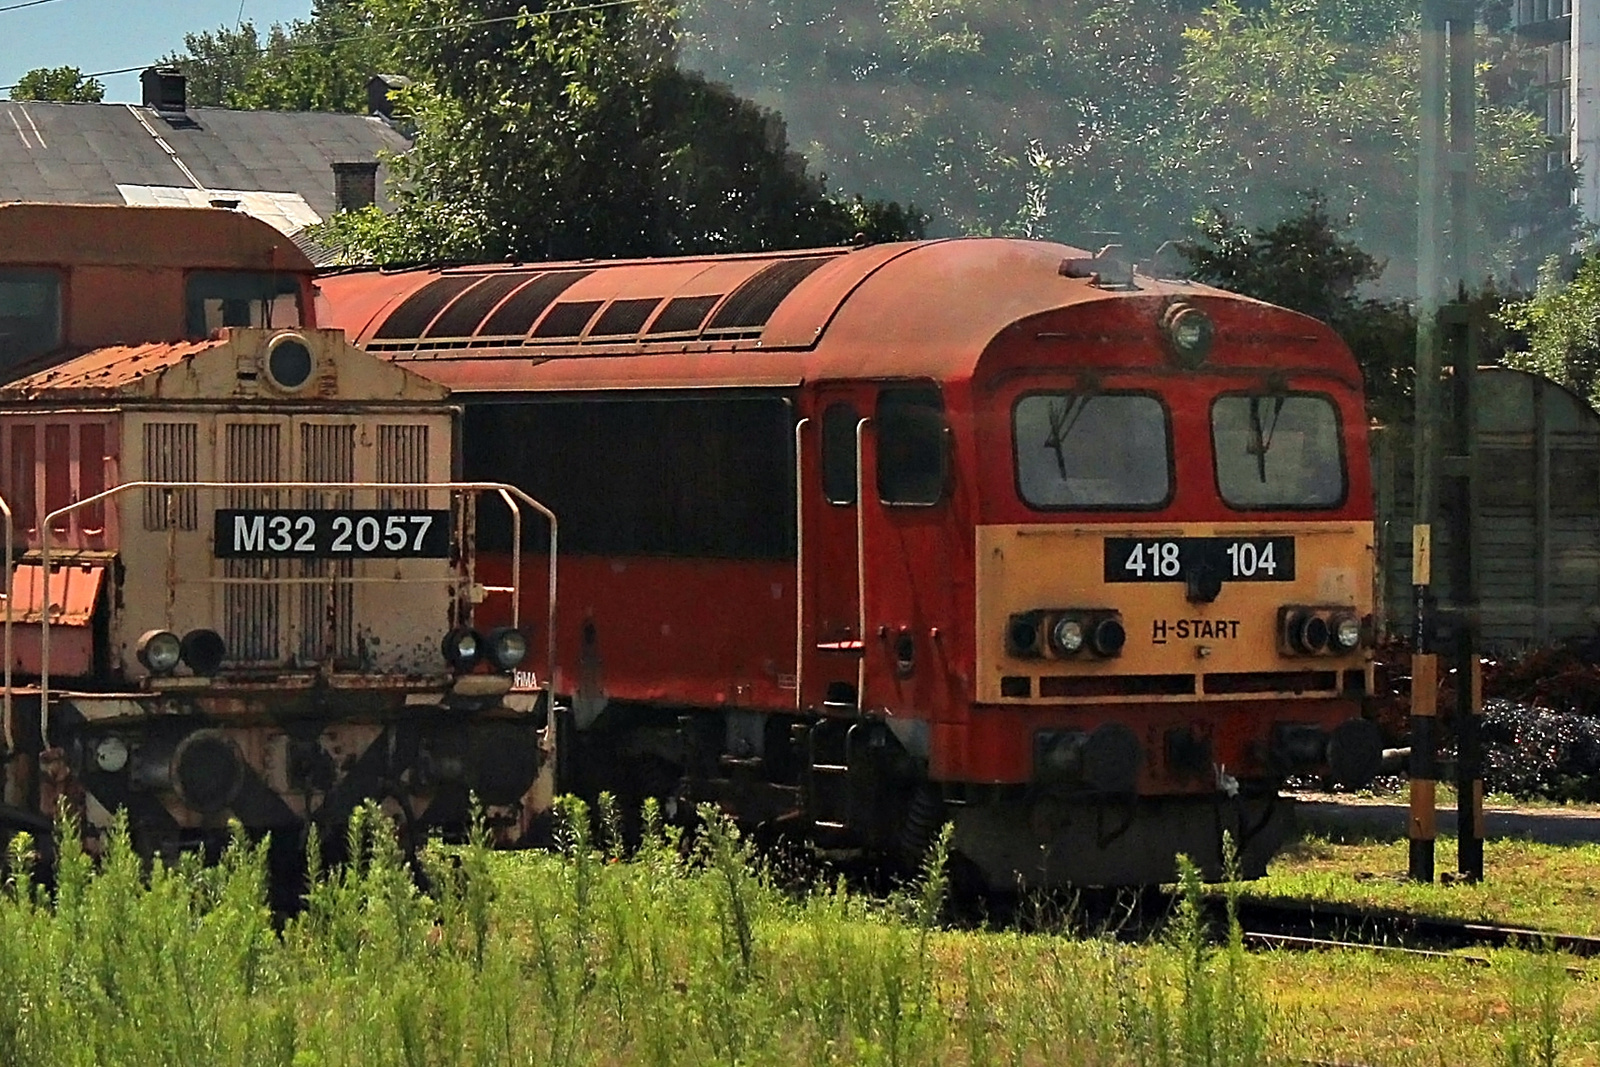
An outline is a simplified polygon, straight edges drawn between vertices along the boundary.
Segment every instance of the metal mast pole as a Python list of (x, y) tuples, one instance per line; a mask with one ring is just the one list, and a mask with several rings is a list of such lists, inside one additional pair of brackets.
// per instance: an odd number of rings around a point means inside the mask
[[(1477, 772), (1476, 713), (1477, 706), (1476, 595), (1472, 548), (1472, 384), (1476, 358), (1475, 331), (1463, 302), (1451, 308), (1442, 322), (1441, 311), (1449, 297), (1464, 291), (1474, 272), (1471, 248), (1474, 216), (1472, 198), (1475, 14), (1470, 0), (1423, 0), (1421, 47), (1421, 120), (1418, 165), (1418, 286), (1414, 437), (1413, 617), (1415, 643), (1411, 708), (1410, 877), (1420, 881), (1433, 881), (1436, 826), (1438, 654), (1433, 582), (1434, 533), (1440, 514), (1440, 477), (1447, 483), (1453, 632), (1449, 650), (1459, 669), (1456, 721), (1461, 742), (1458, 776), (1462, 785), (1460, 867), (1467, 877), (1481, 877), (1481, 785), (1470, 784)], [(1441, 366), (1445, 340), (1449, 340), (1454, 417), (1446, 427), (1442, 409)], [(1441, 456), (1441, 446), (1449, 443), (1449, 456)]]

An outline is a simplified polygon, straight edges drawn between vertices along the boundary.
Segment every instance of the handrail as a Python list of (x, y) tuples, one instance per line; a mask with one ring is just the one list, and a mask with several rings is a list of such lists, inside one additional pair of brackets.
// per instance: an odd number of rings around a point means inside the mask
[[(542, 514), (550, 526), (548, 582), (546, 708), (553, 706), (556, 657), (556, 635), (558, 520), (552, 510), (516, 486), (499, 482), (322, 482), (293, 481), (243, 482), (185, 481), (136, 481), (123, 483), (48, 513), (40, 520), (42, 584), (41, 588), (40, 715), (41, 747), (48, 747), (50, 599), (50, 528), (55, 520), (76, 510), (135, 489), (185, 490), (190, 489), (227, 490), (419, 490), (461, 492), (497, 492), (510, 506), (513, 497)], [(521, 507), (512, 506), (514, 542), (512, 584), (513, 626), (520, 620), (520, 557)], [(10, 579), (8, 570), (8, 604), (5, 639), (7, 647), (6, 696), (8, 710), (10, 695)], [(10, 524), (8, 520), (6, 546), (10, 547)], [(323, 576), (317, 581), (330, 580)]]
[(867, 623), (866, 590), (867, 581), (865, 549), (864, 434), (871, 421), (871, 417), (862, 417), (857, 424), (855, 434), (856, 486), (856, 538), (858, 617), (858, 637), (861, 655), (858, 662), (856, 700), (857, 710), (865, 707), (865, 688), (867, 657)]
[(804, 634), (805, 625), (804, 608), (804, 555), (805, 547), (804, 524), (804, 494), (803, 477), (804, 471), (802, 441), (803, 431), (810, 421), (809, 416), (797, 420), (794, 430), (795, 454), (795, 518), (796, 540), (795, 594), (796, 604), (795, 669), (796, 711), (803, 711), (803, 682), (805, 649)]
[(13, 708), (13, 663), (14, 659), (12, 625), (14, 611), (13, 566), (13, 524), (11, 507), (4, 497), (0, 495), (0, 513), (3, 517), (5, 525), (3, 544), (5, 559), (5, 572), (4, 591), (6, 602), (5, 616), (3, 622), (3, 652), (5, 659), (3, 674), (4, 693), (0, 703), (0, 716), (3, 720), (3, 734), (6, 758), (10, 758), (15, 752), (15, 742)]

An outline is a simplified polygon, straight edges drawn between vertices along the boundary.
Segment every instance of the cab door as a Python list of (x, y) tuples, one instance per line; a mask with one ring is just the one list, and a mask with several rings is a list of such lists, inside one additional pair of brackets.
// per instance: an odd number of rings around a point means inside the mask
[(858, 523), (860, 519), (858, 449), (871, 449), (869, 420), (875, 389), (860, 383), (823, 383), (816, 388), (807, 423), (800, 431), (800, 634), (796, 649), (801, 661), (799, 707), (825, 712), (852, 713), (858, 706), (858, 689), (863, 643), (859, 589)]

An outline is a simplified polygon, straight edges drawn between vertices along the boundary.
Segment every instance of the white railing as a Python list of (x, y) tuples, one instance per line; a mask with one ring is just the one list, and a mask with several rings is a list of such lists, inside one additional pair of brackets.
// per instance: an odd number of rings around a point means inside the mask
[[(516, 486), (495, 482), (316, 482), (294, 481), (250, 482), (174, 481), (136, 481), (124, 483), (52, 511), (40, 520), (41, 539), (40, 558), (41, 573), (40, 704), (41, 745), (48, 748), (48, 717), (50, 682), (50, 530), (56, 521), (76, 511), (133, 490), (157, 490), (172, 493), (184, 490), (249, 491), (253, 490), (388, 491), (423, 490), (498, 494), (512, 513), (512, 626), (520, 626), (522, 504), (540, 513), (550, 525), (548, 574), (547, 659), (544, 686), (546, 708), (553, 706), (556, 645), (558, 522), (551, 510)], [(6, 579), (7, 607), (4, 623), (5, 665), (5, 714), (10, 746), (12, 578), (10, 509), (1, 498), (0, 507), (6, 516), (5, 547), (8, 562)], [(275, 584), (336, 584), (458, 581), (461, 576), (454, 573), (440, 577), (406, 579), (321, 575), (269, 579)], [(176, 525), (169, 522), (168, 581), (175, 581), (173, 551), (169, 541), (176, 536)], [(216, 583), (242, 582), (258, 583), (263, 579), (207, 578), (200, 581)], [(467, 545), (468, 581), (472, 580), (476, 549)]]

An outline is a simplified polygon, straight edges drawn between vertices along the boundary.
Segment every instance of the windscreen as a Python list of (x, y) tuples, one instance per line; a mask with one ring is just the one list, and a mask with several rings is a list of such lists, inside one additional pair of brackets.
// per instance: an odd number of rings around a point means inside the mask
[(1015, 458), (1019, 491), (1027, 504), (1038, 509), (1111, 508), (1149, 508), (1163, 505), (1171, 494), (1170, 435), (1165, 407), (1156, 397), (1140, 394), (1086, 394), (1057, 392), (1030, 394), (1019, 399), (1013, 410)]
[(1212, 408), (1212, 433), (1219, 491), (1227, 505), (1241, 509), (1311, 509), (1337, 506), (1345, 497), (1345, 474), (1338, 413), (1328, 398), (1314, 395), (1231, 395), (1218, 397)]
[(186, 288), (188, 334), (192, 337), (205, 337), (224, 327), (251, 327), (290, 328), (303, 325), (299, 283), (297, 277), (277, 273), (232, 271), (207, 271), (190, 274)]

